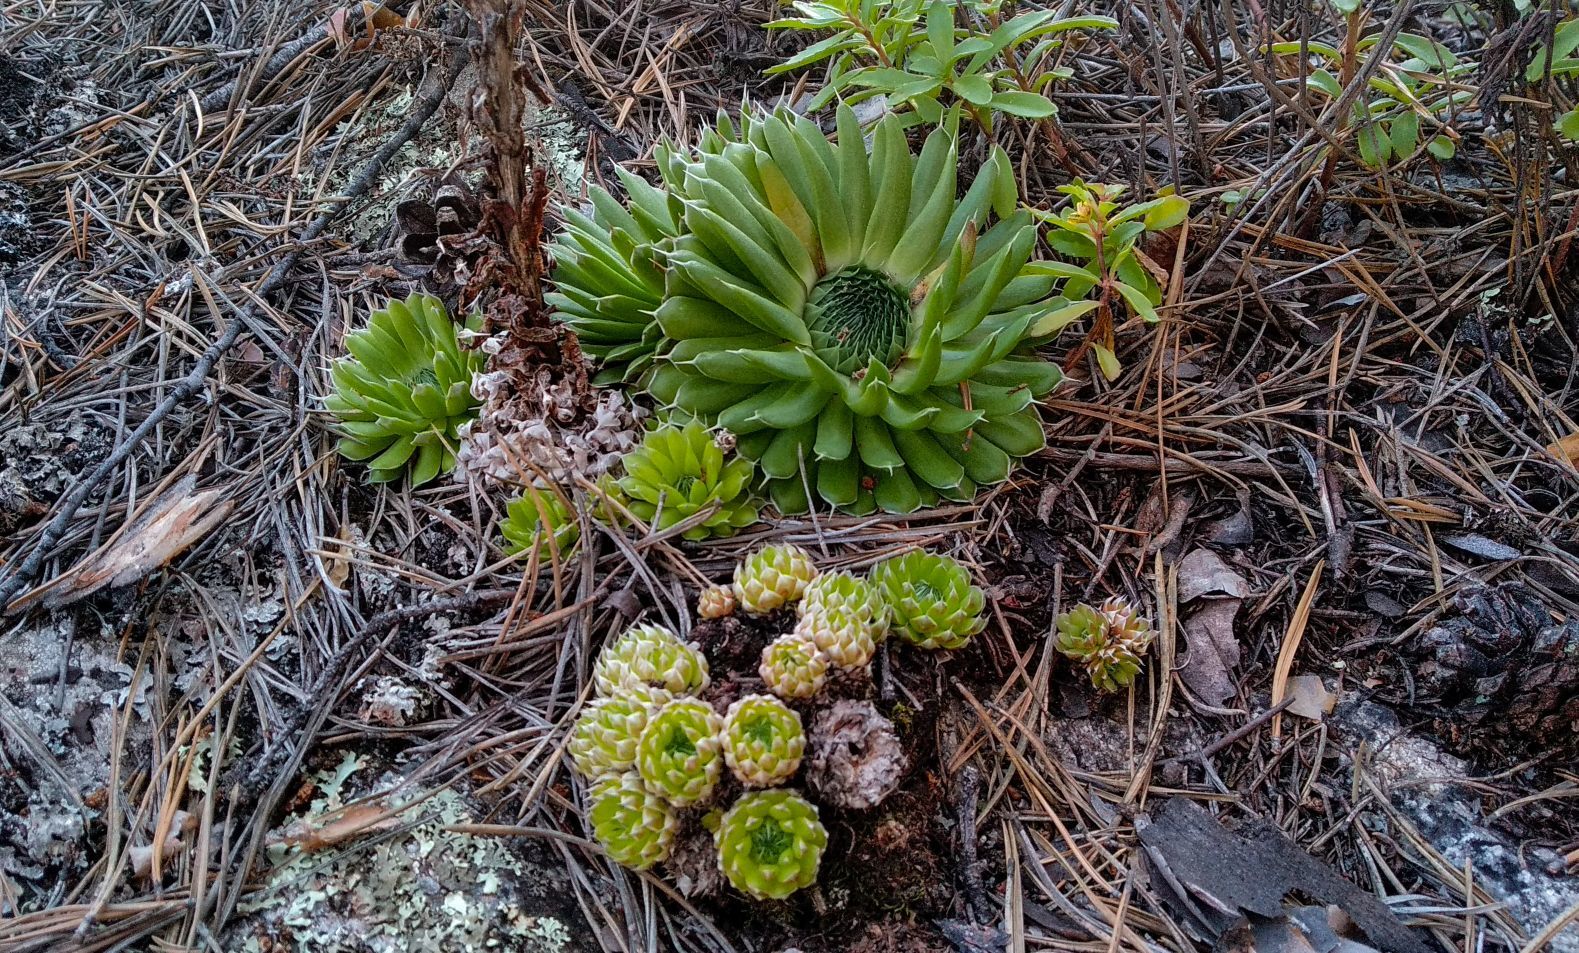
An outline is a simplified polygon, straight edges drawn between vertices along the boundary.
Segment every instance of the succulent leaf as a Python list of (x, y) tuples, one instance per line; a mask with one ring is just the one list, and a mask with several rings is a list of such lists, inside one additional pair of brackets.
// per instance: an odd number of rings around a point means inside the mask
[(594, 784), (589, 795), (589, 815), (594, 835), (616, 862), (628, 868), (639, 870), (645, 869), (667, 858), (672, 848), (678, 824), (674, 807), (661, 797), (648, 791), (634, 771), (607, 776)]
[(694, 419), (684, 425), (665, 424), (647, 433), (640, 446), (624, 459), (625, 476), (617, 482), (628, 509), (660, 531), (690, 519), (705, 510), (713, 511), (702, 522), (684, 532), (684, 539), (695, 541), (717, 536), (726, 536), (758, 520), (759, 508), (749, 489), (754, 470), (750, 461), (739, 456), (726, 460), (712, 433)]
[(828, 843), (827, 832), (819, 820), (817, 807), (793, 791), (780, 789), (745, 793), (722, 817), (715, 835), (721, 869), (733, 886), (756, 899), (783, 899), (816, 881), (822, 854)]
[(675, 694), (687, 694), (700, 691), (707, 686), (709, 678), (707, 661), (696, 646), (682, 641), (669, 629), (660, 625), (639, 624), (632, 627), (605, 647), (594, 667), (593, 680), (597, 694), (606, 698), (650, 688), (660, 688)]
[(1060, 615), (1056, 622), (1059, 650), (1085, 667), (1094, 687), (1105, 692), (1114, 692), (1131, 685), (1140, 668), (1142, 658), (1154, 636), (1150, 624), (1125, 600), (1115, 597), (1105, 601), (1100, 608), (1085, 603)]
[(807, 699), (817, 694), (826, 683), (831, 663), (830, 659), (811, 641), (802, 635), (791, 633), (780, 637), (764, 648), (758, 672), (769, 690), (783, 699)]
[[(330, 370), (335, 389), (327, 398), (324, 406), (338, 418), (339, 452), (349, 460), (367, 460), (369, 482), (391, 482), (409, 472), (412, 486), (421, 485), (454, 468), (459, 428), (476, 418), (480, 401), (471, 394), (472, 380), (486, 363), (482, 352), (461, 348), (458, 327), (437, 298), (415, 293), (403, 301), (393, 301), (373, 312), (366, 327), (347, 335), (345, 345), (349, 356), (336, 361)], [(464, 326), (473, 332), (481, 328), (481, 315), (473, 315)]]
[(734, 575), (734, 591), (741, 608), (752, 615), (763, 615), (798, 601), (818, 574), (809, 554), (796, 545), (769, 545), (752, 553), (736, 567)]
[(806, 737), (799, 714), (773, 696), (752, 693), (734, 702), (725, 715), (723, 739), (725, 760), (736, 777), (748, 787), (767, 787), (782, 783), (794, 774), (799, 766), (806, 747)]
[(893, 630), (913, 644), (926, 649), (959, 649), (985, 626), (985, 597), (981, 589), (972, 583), (969, 571), (957, 561), (949, 557), (920, 550), (914, 550), (879, 563), (871, 572), (871, 580), (883, 594), (891, 613)]
[(647, 788), (676, 806), (687, 806), (704, 801), (711, 795), (719, 779), (724, 761), (721, 753), (723, 720), (709, 704), (693, 697), (671, 700), (652, 716), (638, 741), (636, 767)]
[(509, 555), (519, 555), (535, 549), (539, 561), (567, 559), (580, 539), (580, 525), (576, 515), (558, 489), (530, 486), (506, 504), (506, 516), (498, 525)]

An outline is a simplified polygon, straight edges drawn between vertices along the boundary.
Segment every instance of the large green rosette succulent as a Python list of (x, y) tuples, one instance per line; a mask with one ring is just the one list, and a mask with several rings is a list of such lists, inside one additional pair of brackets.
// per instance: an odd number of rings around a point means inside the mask
[[(409, 470), (413, 486), (421, 485), (454, 468), (459, 428), (476, 417), (480, 402), (471, 392), (472, 379), (482, 370), (486, 357), (479, 351), (461, 348), (458, 326), (437, 298), (415, 293), (403, 301), (396, 300), (373, 312), (366, 327), (345, 336), (348, 357), (336, 361), (330, 370), (335, 389), (326, 399), (325, 407), (338, 418), (339, 452), (350, 460), (367, 461), (370, 482), (392, 482)], [(473, 315), (463, 327), (475, 332), (481, 328), (481, 315)]]
[[(915, 156), (893, 116), (877, 124), (870, 149), (851, 110), (841, 108), (835, 145), (808, 119), (786, 114), (722, 122), (693, 156), (660, 151), (659, 168), (681, 199), (680, 234), (664, 243), (665, 289), (655, 317), (667, 346), (647, 383), (654, 396), (683, 411), (717, 423), (737, 435), (741, 452), (758, 461), (774, 501), (785, 512), (805, 511), (809, 492), (842, 510), (907, 512), (940, 499), (969, 500), (980, 486), (1005, 480), (1014, 461), (1044, 445), (1035, 400), (1060, 382), (1058, 367), (1020, 351), (1029, 326), (1044, 310), (1052, 279), (1020, 273), (1036, 248), (1035, 226), (1018, 204), (1008, 156), (997, 149), (959, 199), (955, 137), (939, 129)], [(982, 230), (993, 211), (1002, 218)]]

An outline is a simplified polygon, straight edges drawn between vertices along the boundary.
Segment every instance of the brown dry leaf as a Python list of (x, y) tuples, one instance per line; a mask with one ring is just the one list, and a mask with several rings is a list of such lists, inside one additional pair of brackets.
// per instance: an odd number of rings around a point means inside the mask
[(19, 597), (5, 608), (11, 613), (41, 603), (51, 609), (74, 602), (105, 588), (129, 585), (165, 565), (205, 536), (229, 515), (234, 505), (223, 487), (194, 493), (195, 477), (184, 477), (164, 494), (145, 508), (130, 525), (65, 573)]
[(343, 591), (351, 573), (352, 555), (354, 551), (353, 539), (349, 525), (343, 527), (335, 537), (330, 537), (326, 542), (332, 540), (340, 544), (327, 549), (327, 558), (320, 556), (324, 563), (326, 578), (338, 589)]
[(1180, 678), (1193, 694), (1209, 705), (1221, 707), (1238, 693), (1233, 676), (1241, 655), (1234, 625), (1241, 603), (1250, 593), (1250, 586), (1240, 573), (1228, 565), (1213, 550), (1198, 548), (1186, 555), (1178, 565), (1178, 602), (1183, 603), (1198, 602), (1181, 622), (1186, 639), (1187, 652), (1177, 669)]
[(1214, 551), (1199, 547), (1186, 555), (1178, 564), (1178, 600), (1182, 603), (1190, 602), (1204, 595), (1218, 593), (1242, 599), (1250, 595), (1250, 587), (1242, 575), (1224, 562)]
[(1338, 697), (1327, 690), (1320, 676), (1308, 674), (1291, 677), (1288, 681), (1287, 696), (1290, 700), (1290, 704), (1285, 710), (1289, 713), (1312, 721), (1321, 722), (1335, 707)]
[(1214, 598), (1205, 600), (1182, 621), (1188, 652), (1176, 668), (1178, 675), (1193, 694), (1207, 704), (1220, 708), (1237, 694), (1237, 688), (1232, 676), (1240, 660), (1240, 647), (1233, 626), (1242, 601), (1236, 598)]
[(1574, 468), (1579, 470), (1579, 431), (1566, 436), (1546, 447), (1547, 451), (1559, 460)]

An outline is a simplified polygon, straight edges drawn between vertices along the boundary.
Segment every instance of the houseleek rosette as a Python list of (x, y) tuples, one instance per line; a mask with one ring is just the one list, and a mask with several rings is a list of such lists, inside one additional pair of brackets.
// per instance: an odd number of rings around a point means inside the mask
[(723, 765), (722, 742), (723, 720), (708, 703), (694, 698), (681, 698), (669, 702), (650, 718), (638, 742), (636, 754), (636, 767), (647, 788), (677, 806), (687, 806), (704, 801), (711, 795), (719, 779)]
[(661, 797), (647, 790), (635, 772), (607, 776), (596, 782), (589, 793), (588, 814), (594, 835), (616, 862), (628, 868), (641, 870), (667, 858), (673, 846), (678, 824), (675, 809)]
[(509, 555), (524, 555), (535, 549), (539, 561), (568, 558), (580, 539), (580, 524), (574, 511), (558, 489), (532, 486), (525, 488), (520, 495), (506, 503), (506, 516), (498, 525)]
[(751, 461), (738, 457), (727, 460), (711, 432), (694, 419), (682, 426), (669, 422), (647, 433), (640, 446), (623, 459), (624, 476), (616, 482), (631, 512), (651, 525), (659, 532), (691, 519), (706, 510), (711, 513), (682, 534), (686, 540), (699, 541), (710, 537), (731, 535), (738, 529), (758, 521), (759, 507), (750, 490), (753, 473)]
[(762, 652), (758, 673), (771, 692), (785, 699), (807, 699), (816, 695), (827, 682), (832, 661), (811, 640), (795, 633), (790, 633), (773, 640)]
[(796, 610), (801, 616), (818, 609), (833, 608), (848, 610), (861, 620), (874, 626), (877, 631), (873, 634), (880, 640), (887, 627), (889, 613), (881, 594), (871, 582), (843, 570), (820, 575), (809, 584)]
[(1053, 279), (1021, 273), (1036, 247), (1036, 227), (1018, 204), (1009, 158), (996, 148), (961, 200), (957, 195), (956, 143), (953, 134), (938, 129), (915, 156), (894, 116), (879, 122), (869, 150), (853, 112), (839, 109), (837, 145), (807, 119), (785, 114), (722, 122), (689, 157), (665, 149), (657, 155), (666, 180), (680, 198), (679, 235), (663, 242), (666, 282), (655, 320), (667, 344), (647, 384), (657, 398), (736, 433), (742, 453), (758, 461), (773, 500), (783, 512), (804, 512), (811, 492), (839, 510), (905, 512), (944, 499), (969, 500), (978, 486), (1004, 481), (1014, 460), (1043, 446), (1043, 433), (1034, 401), (1059, 383), (1057, 367), (1020, 351), (1029, 326), (1044, 310)]
[[(459, 428), (475, 418), (480, 401), (470, 392), (473, 379), (484, 366), (484, 354), (461, 347), (458, 326), (437, 298), (415, 293), (403, 301), (392, 301), (371, 315), (367, 327), (347, 335), (344, 343), (350, 356), (336, 361), (330, 370), (335, 390), (326, 398), (325, 407), (338, 418), (339, 452), (348, 459), (367, 462), (370, 482), (392, 482), (409, 470), (412, 486), (421, 485), (454, 468)], [(480, 313), (467, 320), (465, 329), (477, 332), (481, 325)]]
[(1150, 625), (1126, 600), (1115, 597), (1105, 601), (1100, 608), (1085, 604), (1060, 615), (1056, 621), (1059, 651), (1085, 667), (1094, 687), (1105, 692), (1115, 692), (1131, 684), (1140, 670), (1142, 658), (1155, 635)]
[(817, 807), (793, 791), (781, 789), (746, 793), (724, 814), (715, 833), (721, 868), (732, 885), (756, 899), (783, 899), (816, 881), (822, 854), (828, 843), (828, 834), (819, 819)]
[(872, 569), (871, 580), (883, 594), (891, 613), (893, 631), (916, 646), (928, 649), (959, 649), (985, 626), (985, 596), (981, 589), (973, 584), (969, 570), (950, 557), (919, 550), (884, 560)]
[(592, 780), (633, 769), (635, 763), (637, 742), (656, 708), (668, 702), (671, 696), (661, 689), (650, 689), (645, 692), (628, 693), (613, 697), (594, 699), (583, 709), (574, 726), (568, 747), (573, 763), (582, 776)]
[(791, 544), (766, 546), (752, 553), (735, 568), (733, 587), (738, 604), (749, 614), (758, 615), (766, 614), (799, 600), (819, 573), (806, 550)]
[(650, 688), (659, 688), (675, 694), (685, 694), (700, 691), (708, 685), (709, 674), (706, 659), (695, 644), (683, 642), (669, 629), (661, 625), (637, 624), (605, 646), (594, 667), (593, 682), (599, 696), (609, 697)]
[(807, 742), (800, 715), (772, 696), (752, 693), (734, 702), (725, 715), (723, 741), (726, 762), (735, 776), (747, 787), (768, 787), (782, 783), (794, 774), (801, 762)]
[(855, 612), (845, 606), (818, 606), (801, 615), (792, 633), (811, 642), (838, 668), (849, 670), (861, 669), (869, 663), (875, 653), (880, 631), (870, 620), (864, 620)]

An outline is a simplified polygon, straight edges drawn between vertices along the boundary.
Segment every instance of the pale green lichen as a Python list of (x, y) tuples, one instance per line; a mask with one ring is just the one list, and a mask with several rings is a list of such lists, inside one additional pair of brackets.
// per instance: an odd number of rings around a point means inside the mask
[[(518, 851), (519, 843), (501, 838), (466, 835), (446, 828), (479, 820), (462, 796), (446, 788), (398, 813), (398, 824), (384, 826), (331, 848), (308, 852), (297, 846), (275, 847), (269, 853), (274, 866), (263, 889), (239, 905), (242, 916), (223, 947), (248, 953), (285, 949), (326, 953), (391, 953), (416, 949), (479, 953), (504, 949), (535, 953), (574, 953), (582, 948), (561, 914), (575, 915), (567, 884), (549, 863), (533, 864)], [(363, 760), (352, 755), (315, 777), (320, 795), (295, 822), (310, 821), (355, 800), (370, 785), (357, 783)], [(393, 777), (375, 787), (393, 788)]]

